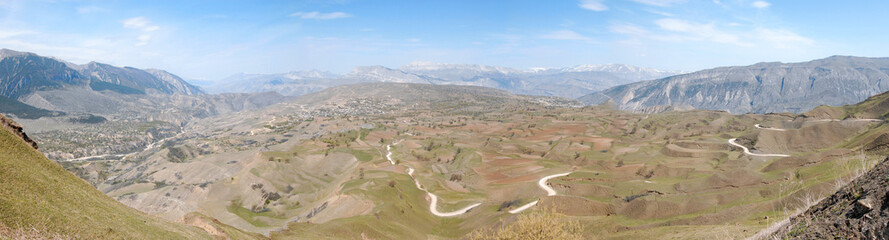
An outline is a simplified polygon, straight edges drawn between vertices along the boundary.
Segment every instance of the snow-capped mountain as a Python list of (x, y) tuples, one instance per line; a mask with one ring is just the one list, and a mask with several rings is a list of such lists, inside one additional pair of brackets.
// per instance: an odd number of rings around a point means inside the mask
[(252, 92), (275, 91), (285, 95), (296, 96), (320, 90), (324, 88), (346, 84), (368, 82), (384, 82), (417, 83), (444, 85), (467, 85), (497, 88), (520, 94), (554, 96), (573, 98), (614, 86), (640, 81), (660, 78), (681, 73), (619, 64), (597, 65), (582, 65), (564, 68), (539, 68), (524, 70), (506, 67), (469, 64), (452, 64), (425, 62), (413, 62), (394, 69), (381, 66), (367, 66), (357, 67), (347, 74), (342, 76), (320, 71), (304, 71), (279, 74), (237, 74), (220, 81), (215, 85), (205, 87), (211, 92)]
[(296, 96), (318, 91), (330, 86), (325, 82), (329, 79), (335, 79), (341, 76), (326, 71), (312, 70), (305, 70), (303, 71), (293, 71), (285, 73), (275, 74), (257, 74), (239, 73), (228, 77), (222, 80), (202, 86), (210, 93), (217, 93), (236, 92), (240, 93), (261, 92), (277, 92), (284, 95)]

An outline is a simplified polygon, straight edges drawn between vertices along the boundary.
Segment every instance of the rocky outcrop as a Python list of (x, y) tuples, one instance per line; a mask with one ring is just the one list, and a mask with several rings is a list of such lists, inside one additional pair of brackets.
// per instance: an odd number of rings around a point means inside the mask
[(98, 91), (112, 91), (125, 94), (143, 94), (149, 92), (165, 94), (179, 94), (190, 95), (203, 93), (199, 88), (186, 82), (177, 76), (164, 71), (151, 69), (145, 70), (129, 67), (119, 67), (93, 62), (83, 65), (78, 65), (53, 58), (40, 56), (34, 53), (20, 52), (7, 49), (0, 49), (0, 95), (13, 99), (20, 99), (34, 92), (70, 88), (88, 88)]
[(697, 109), (724, 110), (733, 113), (806, 112), (820, 105), (838, 106), (860, 102), (871, 96), (889, 90), (889, 82), (883, 85), (883, 81), (889, 81), (889, 58), (871, 58), (840, 56), (834, 56), (829, 58), (799, 63), (761, 63), (749, 66), (725, 67), (706, 70), (654, 80), (623, 85), (587, 95), (579, 99), (588, 104), (598, 104), (612, 99), (622, 110), (640, 111), (655, 106), (690, 106)]
[(801, 215), (791, 218), (788, 224), (772, 234), (772, 239), (889, 239), (889, 186), (889, 158), (887, 158), (870, 171), (850, 183), (831, 196), (811, 207)]
[(0, 125), (8, 129), (13, 133), (18, 136), (32, 147), (35, 149), (39, 149), (37, 143), (28, 137), (26, 133), (23, 131), (23, 127), (11, 119), (5, 117), (4, 115), (0, 114)]

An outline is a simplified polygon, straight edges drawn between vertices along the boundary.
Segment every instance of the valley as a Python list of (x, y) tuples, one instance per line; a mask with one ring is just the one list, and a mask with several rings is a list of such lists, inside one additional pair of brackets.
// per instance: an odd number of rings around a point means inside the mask
[(704, 110), (643, 114), (613, 110), (611, 106), (583, 106), (569, 100), (514, 95), (497, 90), (473, 87), (373, 83), (337, 87), (260, 109), (222, 115), (189, 122), (177, 136), (124, 159), (92, 160), (65, 163), (66, 167), (123, 204), (173, 221), (196, 211), (234, 227), (279, 238), (333, 237), (338, 238), (457, 238), (535, 209), (551, 209), (584, 226), (583, 236), (613, 238), (668, 236), (682, 239), (690, 236), (749, 237), (806, 205), (806, 199), (828, 195), (855, 172), (875, 164), (883, 150), (872, 146), (886, 130), (881, 121), (870, 119), (828, 119), (790, 114), (740, 115)]
[(889, 1), (795, 3), (770, 0), (706, 1), (662, 0), (478, 1), (168, 1), (42, 1), (0, 0), (0, 240), (71, 239), (213, 239), (223, 240), (346, 239), (584, 240), (590, 239), (889, 239), (889, 83), (888, 30), (876, 24), (889, 21)]
[[(166, 221), (200, 224), (216, 220), (220, 229), (232, 228), (273, 238), (476, 238), (524, 217), (546, 212), (580, 228), (574, 233), (585, 238), (688, 238), (696, 235), (711, 238), (737, 238), (754, 236), (818, 201), (876, 164), (885, 150), (887, 94), (873, 96), (860, 103), (841, 107), (821, 106), (804, 113), (750, 114), (737, 115), (722, 111), (663, 108), (628, 111), (612, 100), (596, 106), (560, 97), (519, 95), (503, 90), (471, 85), (368, 82), (328, 87), (289, 98), (276, 93), (208, 94), (163, 93), (147, 88), (138, 93), (123, 91), (121, 87), (85, 88), (70, 86), (35, 88), (17, 97), (10, 106), (29, 104), (44, 109), (39, 117), (16, 117), (40, 147), (42, 153), (117, 202)], [(430, 75), (480, 66), (448, 65), (413, 65), (408, 69)], [(115, 70), (113, 66), (92, 64), (71, 71), (97, 71), (93, 67), (141, 76), (137, 70)]]

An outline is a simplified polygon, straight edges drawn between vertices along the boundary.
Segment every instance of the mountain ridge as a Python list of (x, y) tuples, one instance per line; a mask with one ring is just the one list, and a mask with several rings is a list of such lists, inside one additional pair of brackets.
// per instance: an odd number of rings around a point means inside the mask
[(583, 65), (561, 68), (541, 68), (522, 70), (506, 67), (475, 64), (453, 64), (416, 61), (395, 68), (380, 66), (359, 66), (343, 76), (333, 74), (304, 79), (288, 79), (286, 73), (270, 74), (235, 74), (217, 83), (204, 86), (212, 92), (218, 93), (227, 91), (240, 92), (274, 91), (290, 96), (297, 96), (318, 91), (324, 88), (355, 83), (376, 82), (424, 83), (438, 85), (459, 85), (492, 87), (519, 94), (575, 98), (596, 90), (600, 90), (621, 84), (682, 73), (678, 71), (669, 71), (638, 67), (623, 64)]
[(889, 58), (873, 58), (842, 56), (833, 56), (828, 58), (796, 63), (764, 62), (746, 66), (732, 66), (709, 69), (653, 80), (622, 85), (586, 95), (578, 98), (588, 104), (598, 104), (612, 99), (621, 110), (642, 111), (647, 108), (664, 105), (728, 111), (733, 113), (804, 112), (823, 104), (837, 106), (860, 102), (871, 96), (889, 90), (889, 85), (882, 82), (889, 79)]
[(25, 96), (36, 91), (58, 89), (68, 86), (88, 86), (95, 87), (96, 83), (101, 82), (102, 90), (115, 90), (126, 89), (143, 93), (147, 90), (165, 94), (180, 94), (191, 95), (204, 93), (203, 91), (179, 77), (166, 71), (153, 69), (141, 69), (130, 67), (118, 67), (107, 64), (95, 62), (79, 65), (54, 58), (41, 56), (34, 53), (16, 51), (8, 49), (0, 49), (0, 68), (5, 74), (0, 75), (0, 95), (15, 99)]

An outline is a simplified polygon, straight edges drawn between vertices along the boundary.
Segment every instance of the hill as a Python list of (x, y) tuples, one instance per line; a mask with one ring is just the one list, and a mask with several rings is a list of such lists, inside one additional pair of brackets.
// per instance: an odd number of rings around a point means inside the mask
[[(210, 235), (200, 229), (172, 223), (151, 217), (123, 205), (106, 196), (55, 163), (47, 159), (8, 127), (0, 127), (0, 168), (0, 179), (3, 183), (0, 187), (0, 224), (11, 229), (38, 229), (43, 234), (55, 234), (76, 238), (100, 239), (123, 238), (156, 239), (211, 239)], [(5, 117), (1, 117), (4, 123), (9, 122)]]
[(44, 238), (52, 236), (63, 238), (86, 239), (258, 239), (265, 238), (257, 234), (247, 233), (200, 214), (190, 214), (179, 220), (194, 226), (171, 222), (150, 216), (117, 202), (70, 173), (54, 162), (49, 160), (37, 151), (37, 146), (21, 129), (16, 123), (0, 114), (0, 171), (0, 210), (0, 237), (25, 238)]
[(184, 126), (181, 134), (165, 135), (164, 141), (124, 159), (69, 161), (65, 166), (123, 204), (169, 219), (177, 219), (195, 211), (244, 230), (284, 238), (402, 238), (459, 238), (482, 228), (499, 228), (525, 213), (549, 207), (584, 226), (583, 237), (644, 238), (724, 238), (749, 236), (794, 212), (806, 196), (826, 196), (860, 166), (857, 159), (871, 159), (885, 152), (886, 126), (877, 121), (857, 119), (823, 119), (789, 114), (733, 115), (725, 112), (701, 110), (642, 115), (600, 107), (579, 107), (574, 101), (551, 97), (524, 96), (485, 87), (399, 83), (366, 83), (329, 88), (261, 109), (199, 119)]
[(451, 104), (458, 103), (462, 105), (476, 107), (489, 106), (496, 107), (508, 102), (515, 103), (537, 99), (551, 99), (555, 101), (561, 101), (578, 104), (574, 100), (548, 97), (543, 97), (516, 95), (506, 91), (487, 87), (450, 85), (436, 85), (413, 83), (362, 83), (329, 88), (320, 92), (301, 96), (295, 99), (294, 103), (312, 105), (336, 103), (352, 99), (363, 98), (376, 98), (411, 106), (415, 108), (421, 107), (426, 108), (436, 107), (440, 104)]
[(801, 214), (790, 219), (789, 223), (771, 235), (772, 238), (789, 239), (889, 239), (889, 197), (889, 176), (889, 157), (874, 168), (847, 185), (832, 195), (824, 199)]
[(635, 83), (613, 87), (603, 91), (586, 95), (579, 99), (588, 104), (598, 104), (612, 99), (622, 110), (643, 111), (647, 108), (667, 106), (728, 111), (732, 113), (806, 112), (820, 105), (837, 106), (856, 103), (864, 100), (868, 97), (889, 90), (889, 84), (882, 84), (884, 80), (889, 79), (889, 58), (870, 58), (843, 56), (833, 56), (828, 58), (799, 63), (760, 63), (748, 66), (724, 67), (705, 70), (649, 81)]
[(619, 64), (599, 65), (583, 65), (566, 68), (542, 68), (530, 70), (521, 70), (505, 67), (465, 64), (449, 64), (422, 62), (415, 62), (394, 69), (381, 66), (361, 66), (342, 76), (322, 71), (300, 71), (278, 74), (236, 74), (217, 83), (205, 86), (213, 92), (250, 92), (275, 91), (285, 95), (296, 96), (319, 91), (325, 88), (349, 84), (375, 82), (420, 83), (439, 85), (453, 85), (482, 86), (504, 90), (517, 94), (521, 94), (575, 98), (593, 91), (601, 90), (612, 86), (674, 75), (682, 72), (651, 69)]

